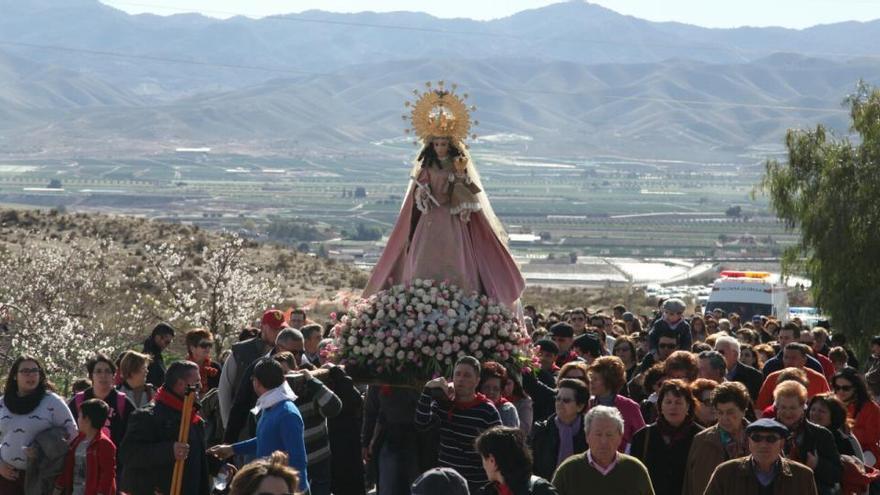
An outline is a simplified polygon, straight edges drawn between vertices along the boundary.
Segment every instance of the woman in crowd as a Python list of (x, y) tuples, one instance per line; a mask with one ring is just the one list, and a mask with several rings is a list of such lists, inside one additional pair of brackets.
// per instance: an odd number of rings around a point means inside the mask
[(555, 402), (555, 414), (546, 420), (536, 423), (533, 428), (530, 442), (534, 457), (534, 473), (542, 478), (551, 479), (556, 467), (564, 460), (572, 455), (584, 452), (587, 448), (586, 438), (583, 426), (583, 415), (589, 399), (589, 390), (583, 382), (573, 379), (564, 379), (559, 382)]
[(151, 384), (146, 383), (147, 372), (151, 357), (147, 354), (130, 350), (123, 353), (119, 363), (120, 375), (122, 381), (116, 389), (125, 394), (132, 402), (136, 408), (140, 408), (148, 404), (152, 399), (155, 393)]
[(711, 396), (711, 405), (714, 409), (717, 420), (716, 424), (698, 433), (694, 438), (687, 459), (682, 495), (702, 495), (716, 467), (725, 461), (749, 455), (748, 442), (745, 429), (748, 424), (745, 415), (751, 401), (748, 391), (744, 385), (738, 382), (724, 382), (714, 389)]
[(700, 315), (696, 315), (691, 318), (690, 324), (692, 339), (693, 342), (704, 342), (707, 336), (707, 328), (704, 319)]
[(102, 353), (98, 353), (85, 364), (92, 383), (92, 387), (74, 396), (68, 403), (68, 407), (74, 418), (78, 419), (80, 406), (86, 401), (95, 398), (102, 400), (110, 407), (110, 411), (107, 423), (110, 438), (116, 446), (120, 445), (126, 432), (129, 416), (136, 408), (134, 403), (122, 392), (114, 389), (114, 379), (116, 372), (115, 363)]
[(852, 433), (857, 438), (864, 453), (864, 459), (866, 466), (877, 467), (877, 460), (880, 456), (880, 448), (878, 444), (880, 440), (880, 406), (874, 402), (869, 394), (865, 378), (853, 368), (846, 368), (833, 375), (832, 386), (835, 394), (846, 406), (847, 416), (852, 422)]
[(503, 393), (504, 397), (512, 403), (516, 409), (519, 420), (519, 426), (526, 436), (530, 434), (532, 426), (534, 422), (533, 407), (533, 401), (524, 391), (521, 383), (514, 379), (508, 379)]
[(187, 360), (194, 362), (199, 365), (200, 376), (201, 380), (201, 394), (206, 394), (209, 390), (219, 387), (220, 375), (222, 367), (217, 363), (211, 360), (211, 355), (214, 345), (213, 335), (206, 329), (197, 328), (188, 331), (185, 336), (185, 340), (187, 348)]
[(259, 459), (244, 466), (234, 477), (230, 487), (230, 495), (299, 495), (296, 490), (299, 485), (299, 479), (298, 474), (294, 468), (289, 467), (287, 455), (277, 450), (268, 458)]
[(12, 363), (6, 381), (3, 395), (0, 399), (0, 457), (0, 493), (7, 495), (20, 495), (24, 493), (25, 470), (27, 466), (27, 455), (25, 449), (33, 443), (38, 434), (55, 427), (64, 429), (66, 440), (70, 441), (77, 435), (77, 429), (75, 420), (61, 398), (53, 392), (43, 367), (35, 357), (28, 355), (21, 355)]
[(656, 422), (640, 430), (633, 439), (630, 454), (641, 460), (648, 470), (655, 495), (681, 495), (683, 486), (687, 460), (694, 436), (703, 429), (693, 421), (695, 410), (695, 401), (689, 386), (685, 381), (677, 379), (665, 380), (659, 391), (658, 398), (659, 418)]
[(775, 419), (787, 427), (791, 433), (784, 447), (785, 455), (788, 459), (799, 462), (811, 468), (820, 494), (832, 494), (841, 478), (842, 470), (841, 459), (831, 432), (825, 428), (809, 421), (805, 417), (805, 408), (807, 397), (807, 388), (792, 379), (778, 384), (774, 391)]
[(624, 364), (625, 372), (625, 379), (627, 383), (633, 378), (636, 372), (638, 365), (636, 345), (629, 336), (619, 336), (616, 340), (613, 347), (612, 354), (621, 359)]
[(657, 363), (647, 370), (644, 374), (644, 390), (650, 394), (640, 403), (640, 411), (644, 420), (647, 424), (655, 422), (657, 418), (657, 400), (659, 389), (665, 377), (665, 368), (663, 363)]
[(717, 420), (715, 409), (712, 404), (711, 399), (713, 392), (719, 383), (712, 380), (699, 378), (690, 384), (692, 393), (695, 399), (696, 409), (694, 421), (702, 427), (706, 428), (715, 424)]
[(589, 386), (592, 397), (590, 400), (589, 407), (600, 405), (618, 408), (624, 420), (625, 427), (620, 452), (628, 452), (634, 433), (646, 426), (638, 404), (632, 400), (619, 394), (626, 382), (624, 364), (620, 358), (613, 356), (604, 356), (594, 360), (589, 369)]
[(756, 369), (763, 369), (763, 364), (777, 355), (774, 349), (769, 343), (763, 343), (756, 346), (753, 346), (753, 348), (756, 353), (760, 368)]
[(488, 398), (476, 391), (481, 373), (481, 366), (477, 359), (467, 356), (458, 360), (454, 368), (451, 386), (443, 376), (430, 381), (426, 384), (418, 401), (415, 417), (416, 428), (425, 431), (438, 429), (440, 445), (438, 455), (439, 466), (454, 468), (467, 480), (472, 492), (478, 490), (489, 481), (482, 467), (481, 459), (474, 448), (474, 441), (479, 434), (492, 427), (501, 425), (501, 420), (497, 410)]
[(763, 364), (762, 362), (759, 362), (758, 356), (754, 349), (753, 345), (747, 344), (740, 344), (740, 356), (739, 361), (758, 370), (760, 370)]
[[(541, 421), (548, 418), (553, 414), (556, 394), (556, 389), (549, 386), (537, 379), (533, 373), (528, 372), (524, 372), (522, 376), (523, 382), (523, 388), (532, 399), (533, 415), (535, 421)], [(563, 379), (568, 378), (579, 380), (589, 387), (588, 365), (584, 362), (579, 360), (575, 360), (565, 364), (561, 368), (556, 378), (556, 383)]]
[(503, 425), (509, 427), (518, 428), (520, 424), (517, 408), (508, 399), (504, 397), (503, 392), (507, 384), (507, 372), (503, 365), (493, 361), (489, 361), (482, 364), (481, 380), (479, 386), (479, 391), (489, 399), (494, 404), (500, 415)]
[(525, 442), (525, 437), (520, 429), (500, 426), (496, 426), (482, 433), (475, 441), (475, 447), (482, 459), (482, 464), (489, 483), (483, 487), (480, 493), (484, 495), (555, 495), (557, 490), (545, 479), (532, 475), (532, 456)]
[(773, 319), (768, 319), (761, 328), (761, 331), (759, 335), (761, 343), (769, 343), (775, 341), (777, 337), (777, 333), (780, 327), (779, 322)]
[(807, 408), (808, 420), (829, 430), (834, 438), (839, 454), (852, 456), (864, 461), (863, 453), (858, 441), (852, 434), (847, 424), (847, 414), (845, 405), (832, 393), (818, 394), (809, 400)]

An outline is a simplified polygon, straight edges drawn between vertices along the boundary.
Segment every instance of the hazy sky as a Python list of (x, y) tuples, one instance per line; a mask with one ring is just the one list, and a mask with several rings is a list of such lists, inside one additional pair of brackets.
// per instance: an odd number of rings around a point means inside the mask
[[(625, 14), (656, 21), (676, 21), (710, 27), (763, 26), (778, 26), (801, 28), (818, 24), (854, 20), (866, 21), (880, 18), (880, 0), (596, 0), (592, 2)], [(382, 12), (399, 10), (420, 11), (440, 17), (464, 17), (484, 20), (508, 16), (522, 10), (539, 7), (557, 2), (559, 0), (439, 0), (430, 1), (416, 0), (326, 0), (100, 0), (105, 3), (133, 13), (148, 12), (159, 14), (171, 14), (186, 11), (196, 11), (215, 17), (229, 17), (231, 13), (255, 17), (317, 9), (339, 12), (376, 11)]]

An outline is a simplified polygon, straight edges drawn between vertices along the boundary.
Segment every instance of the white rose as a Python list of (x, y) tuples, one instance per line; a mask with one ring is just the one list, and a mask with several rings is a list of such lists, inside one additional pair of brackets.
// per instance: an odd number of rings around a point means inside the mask
[(423, 303), (429, 303), (431, 302), (431, 298), (430, 295), (426, 294), (420, 296)]
[(394, 309), (388, 311), (388, 317), (391, 319), (393, 319), (397, 317), (397, 313)]
[(377, 358), (378, 358), (382, 355), (382, 351), (381, 350), (377, 348), (377, 349), (373, 351), (372, 355)]
[(426, 355), (432, 355), (433, 351), (432, 350), (429, 346), (424, 346), (421, 348), (421, 352)]
[(400, 360), (404, 360), (406, 357), (406, 352), (405, 352), (401, 350), (396, 353), (396, 359)]
[(389, 347), (384, 349), (384, 355), (387, 357), (393, 357), (395, 353), (394, 350)]
[(384, 318), (386, 313), (385, 312), (383, 309), (379, 309), (376, 314), (376, 318), (379, 319)]
[(421, 287), (423, 283), (422, 279), (415, 279), (412, 284), (413, 286), (417, 287)]
[[(452, 309), (447, 309), (446, 313), (447, 317), (452, 318), (458, 317), (457, 316), (457, 312)], [(464, 330), (464, 323), (460, 324), (460, 330)]]

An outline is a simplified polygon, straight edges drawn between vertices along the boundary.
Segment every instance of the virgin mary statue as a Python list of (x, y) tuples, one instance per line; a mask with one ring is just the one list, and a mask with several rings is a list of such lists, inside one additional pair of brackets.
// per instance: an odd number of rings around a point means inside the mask
[(396, 284), (409, 284), (416, 279), (430, 279), (455, 284), (467, 292), (476, 291), (510, 307), (520, 298), (525, 285), (523, 278), (506, 245), (506, 234), (490, 205), (464, 141), (469, 137), (470, 125), (469, 107), (463, 102), (467, 95), (460, 96), (455, 93), (455, 86), (448, 90), (441, 81), (434, 90), (428, 82), (428, 90), (424, 92), (415, 91), (416, 101), (406, 103), (412, 114), (403, 116), (412, 122), (412, 130), (420, 140), (422, 147), (415, 160), (410, 182), (399, 216), (381, 256), (364, 291), (365, 297)]

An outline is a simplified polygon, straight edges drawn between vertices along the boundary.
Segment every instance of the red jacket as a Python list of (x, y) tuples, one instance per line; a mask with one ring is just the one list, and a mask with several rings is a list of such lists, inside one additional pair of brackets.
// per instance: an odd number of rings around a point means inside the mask
[(852, 428), (853, 435), (858, 439), (863, 451), (870, 452), (878, 459), (880, 459), (880, 430), (880, 406), (872, 400), (868, 400), (860, 410), (858, 415), (854, 415), (855, 411), (855, 403), (850, 403), (847, 409), (849, 418), (854, 420), (854, 424)]
[[(112, 441), (102, 430), (87, 448), (86, 453), (86, 476), (85, 495), (116, 495), (116, 447)], [(72, 488), (76, 449), (86, 436), (80, 432), (70, 445), (63, 470), (56, 480), (56, 486), (63, 488), (64, 493), (69, 493)]]

